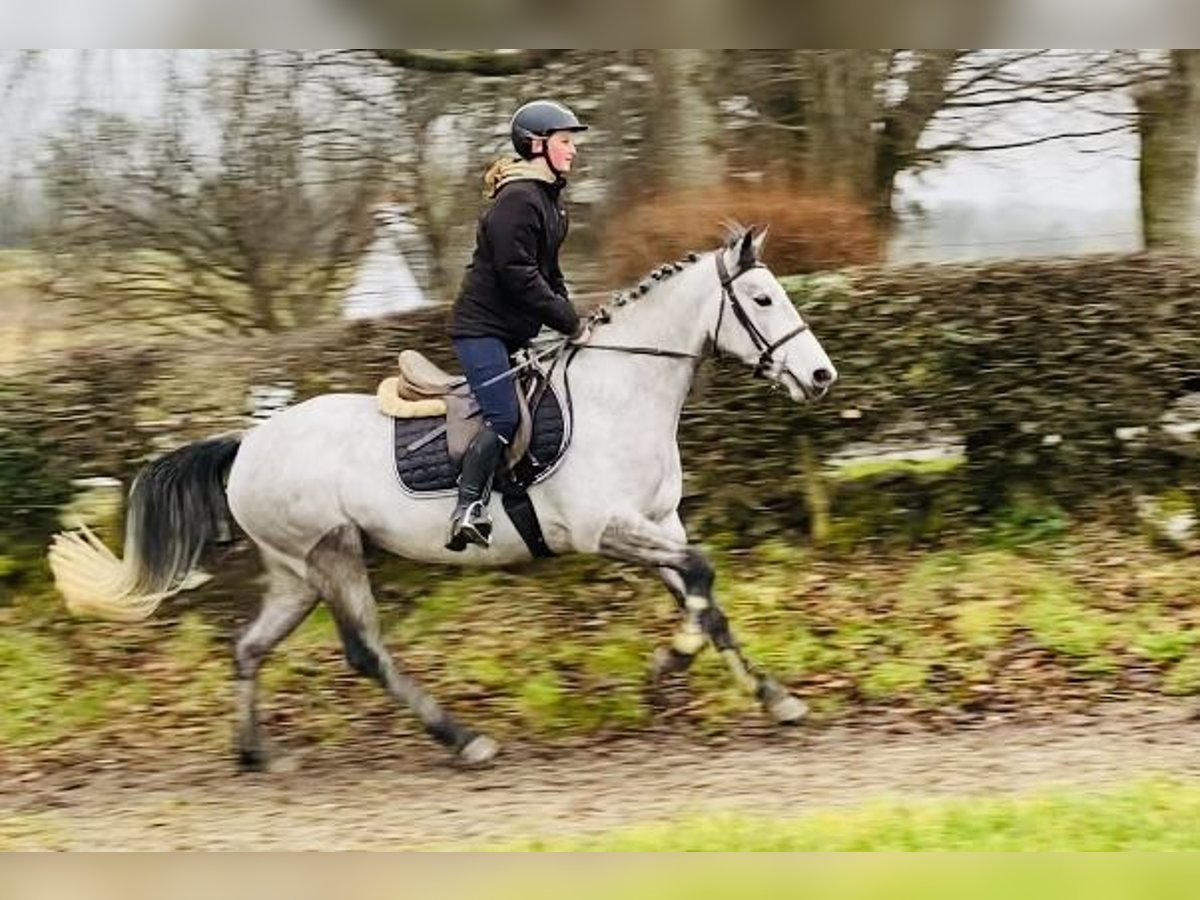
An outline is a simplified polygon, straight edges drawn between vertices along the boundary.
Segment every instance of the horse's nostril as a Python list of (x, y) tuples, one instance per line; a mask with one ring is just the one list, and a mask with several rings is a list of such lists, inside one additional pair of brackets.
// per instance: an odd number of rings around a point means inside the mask
[(832, 380), (832, 375), (831, 371), (825, 368), (817, 368), (812, 374), (812, 378), (815, 385), (819, 387), (827, 386)]

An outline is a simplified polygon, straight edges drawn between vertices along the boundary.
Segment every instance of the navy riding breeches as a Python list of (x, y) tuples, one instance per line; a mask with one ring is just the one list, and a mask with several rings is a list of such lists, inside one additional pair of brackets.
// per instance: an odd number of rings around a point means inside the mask
[(495, 337), (454, 338), (453, 343), (465, 376), (480, 406), (484, 422), (506, 442), (511, 442), (519, 423), (519, 407), (514, 379), (516, 375), (500, 379), (485, 387), (485, 383), (507, 371), (512, 365), (505, 342)]

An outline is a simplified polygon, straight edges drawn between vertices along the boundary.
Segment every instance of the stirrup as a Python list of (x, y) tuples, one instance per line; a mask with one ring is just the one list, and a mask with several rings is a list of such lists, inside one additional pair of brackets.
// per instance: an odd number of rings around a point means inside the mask
[(454, 552), (461, 552), (469, 543), (487, 548), (490, 544), (490, 540), (493, 524), (482, 501), (477, 499), (464, 508), (456, 511), (451, 524), (451, 535), (444, 547)]

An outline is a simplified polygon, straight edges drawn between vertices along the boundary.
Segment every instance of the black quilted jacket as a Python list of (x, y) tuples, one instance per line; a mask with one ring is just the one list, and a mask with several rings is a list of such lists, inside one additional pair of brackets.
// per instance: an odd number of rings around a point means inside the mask
[(567, 214), (561, 200), (562, 180), (554, 184), (535, 180), (520, 180), (504, 185), (478, 223), (475, 251), (453, 309), (450, 332), (453, 337), (496, 336), (505, 341), (511, 351), (528, 343), (544, 324), (568, 336), (579, 328), (579, 317), (569, 300), (557, 257), (568, 230)]

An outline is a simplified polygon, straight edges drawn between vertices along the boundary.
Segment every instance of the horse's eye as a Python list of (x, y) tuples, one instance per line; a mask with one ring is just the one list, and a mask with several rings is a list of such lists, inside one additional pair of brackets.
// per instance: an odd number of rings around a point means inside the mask
[(754, 302), (763, 307), (770, 306), (773, 302), (771, 297), (766, 295), (757, 295), (753, 297)]

